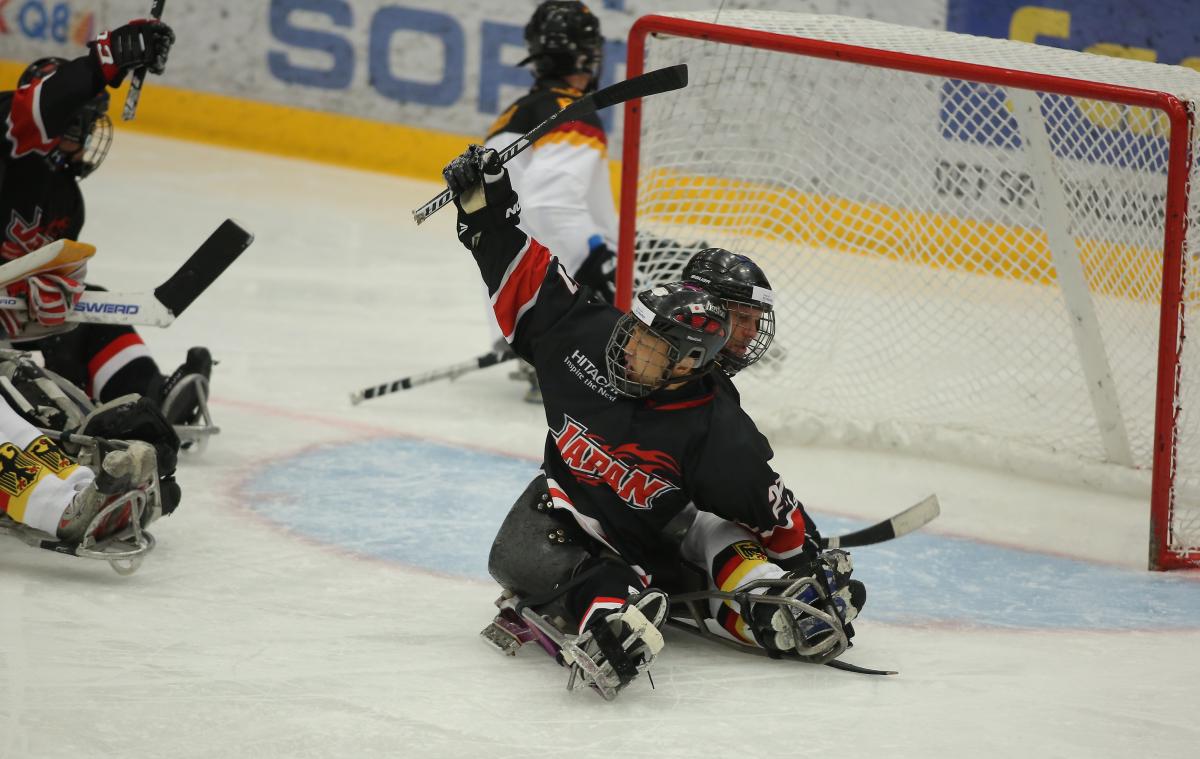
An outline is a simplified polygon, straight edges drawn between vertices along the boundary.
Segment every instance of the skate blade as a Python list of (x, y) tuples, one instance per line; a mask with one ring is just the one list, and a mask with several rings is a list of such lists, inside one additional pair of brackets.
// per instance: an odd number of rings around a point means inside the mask
[(491, 623), (480, 632), (480, 636), (486, 641), (495, 646), (503, 655), (514, 656), (524, 643), (534, 640), (534, 634), (526, 627), (517, 624), (510, 620), (498, 615)]

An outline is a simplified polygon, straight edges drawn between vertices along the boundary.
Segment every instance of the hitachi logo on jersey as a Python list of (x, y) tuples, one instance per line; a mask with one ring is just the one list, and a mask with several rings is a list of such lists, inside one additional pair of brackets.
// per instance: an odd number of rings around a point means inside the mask
[(140, 306), (133, 304), (103, 303), (97, 303), (81, 301), (74, 307), (77, 312), (91, 313), (125, 314), (132, 315), (139, 313)]
[[(563, 361), (568, 372), (586, 388), (597, 393), (609, 401), (615, 401), (617, 397), (616, 391), (612, 388), (611, 383), (606, 371), (601, 370), (591, 359), (576, 348), (569, 356), (564, 356)], [(560, 265), (559, 271), (570, 288), (574, 291), (575, 283), (569, 279)]]
[(606, 372), (602, 372), (591, 360), (577, 349), (572, 351), (571, 361), (582, 370), (587, 377), (597, 384), (606, 386), (611, 383)]
[(672, 458), (661, 452), (641, 450), (636, 444), (623, 445), (611, 452), (599, 436), (589, 432), (588, 428), (565, 414), (562, 429), (552, 431), (556, 446), (564, 463), (571, 469), (581, 483), (594, 486), (606, 485), (625, 503), (635, 509), (646, 510), (652, 508), (654, 499), (661, 494), (679, 489), (670, 482), (654, 475), (646, 469), (668, 468), (677, 472), (677, 466)]

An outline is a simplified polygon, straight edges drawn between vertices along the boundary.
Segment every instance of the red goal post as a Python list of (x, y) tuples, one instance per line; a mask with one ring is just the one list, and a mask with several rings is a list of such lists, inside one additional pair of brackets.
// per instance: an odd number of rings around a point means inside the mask
[(764, 395), (777, 434), (905, 450), (1148, 495), (1151, 505), (1150, 567), (1160, 569), (1200, 566), (1200, 360), (1185, 341), (1199, 293), (1187, 267), (1200, 205), (1188, 192), (1196, 170), (1195, 104), (1200, 101), (1200, 73), (1180, 68), (851, 18), (757, 11), (648, 15), (635, 22), (628, 40), (628, 76), (675, 63), (689, 63), (689, 88), (625, 106), (617, 302), (627, 308), (636, 276), (639, 285), (675, 278), (695, 246), (707, 243), (746, 253), (763, 265), (778, 294), (776, 355), (738, 378), (746, 399)]

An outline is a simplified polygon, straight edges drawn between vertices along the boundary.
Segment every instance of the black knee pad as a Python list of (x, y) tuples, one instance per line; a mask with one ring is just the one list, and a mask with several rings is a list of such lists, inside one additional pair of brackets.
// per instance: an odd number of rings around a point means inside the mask
[(558, 586), (569, 578), (579, 566), (591, 556), (592, 541), (578, 526), (570, 514), (553, 509), (545, 477), (539, 476), (533, 480), (513, 505), (494, 540), (489, 557), (489, 573), (506, 590), (524, 598), (552, 595)]
[(83, 434), (105, 439), (138, 440), (151, 444), (155, 448), (160, 476), (174, 475), (181, 443), (178, 435), (162, 414), (156, 402), (144, 396), (129, 395), (113, 400), (94, 409), (85, 420), (81, 430)]

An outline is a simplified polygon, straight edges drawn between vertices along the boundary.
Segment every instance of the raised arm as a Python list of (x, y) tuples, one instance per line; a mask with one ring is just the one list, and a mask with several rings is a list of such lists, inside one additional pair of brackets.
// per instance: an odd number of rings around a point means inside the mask
[(448, 185), (457, 195), (455, 202), (458, 209), (457, 232), (459, 239), (474, 257), (488, 291), (494, 313), (503, 335), (520, 357), (533, 361), (533, 345), (539, 335), (550, 329), (575, 304), (578, 287), (544, 245), (527, 235), (519, 228), (521, 205), (505, 171), (495, 160), (496, 153), (475, 144), (446, 167), (443, 173)]

